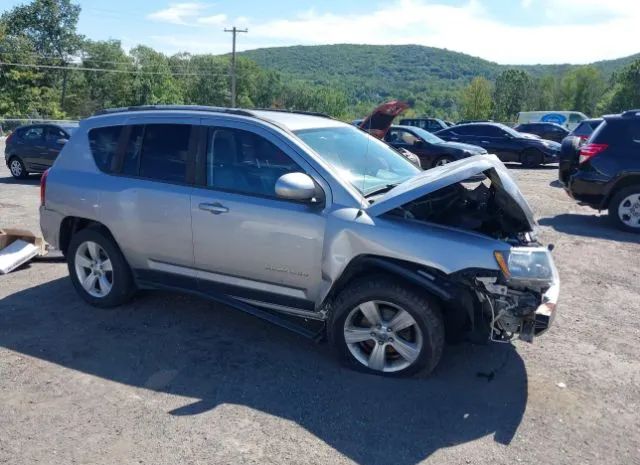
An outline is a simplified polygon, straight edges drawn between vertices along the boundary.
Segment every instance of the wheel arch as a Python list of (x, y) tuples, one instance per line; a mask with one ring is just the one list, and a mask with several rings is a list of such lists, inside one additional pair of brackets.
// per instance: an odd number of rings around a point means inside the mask
[(99, 229), (104, 232), (117, 244), (117, 242), (109, 229), (103, 224), (97, 221), (90, 219), (81, 217), (67, 216), (62, 221), (60, 225), (59, 238), (59, 247), (63, 254), (66, 256), (69, 245), (74, 234), (84, 229), (91, 228)]
[(602, 209), (607, 209), (612, 198), (621, 190), (628, 187), (636, 185), (640, 185), (640, 173), (630, 173), (620, 176), (615, 182), (612, 186), (606, 193), (600, 207)]
[(455, 281), (448, 275), (440, 270), (415, 263), (374, 255), (362, 255), (352, 259), (340, 276), (333, 284), (323, 302), (322, 307), (330, 309), (332, 302), (340, 292), (348, 286), (353, 281), (371, 276), (378, 276), (383, 275), (400, 281), (421, 292), (425, 292), (438, 301), (442, 309), (448, 338), (472, 327), (474, 322), (475, 308), (474, 297), (468, 289)]

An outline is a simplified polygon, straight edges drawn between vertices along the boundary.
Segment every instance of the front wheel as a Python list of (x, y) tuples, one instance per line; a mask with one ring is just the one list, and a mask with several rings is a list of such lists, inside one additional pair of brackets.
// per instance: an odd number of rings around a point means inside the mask
[(640, 233), (640, 185), (626, 187), (622, 189), (615, 194), (611, 200), (609, 206), (609, 216), (618, 228), (630, 232)]
[(436, 302), (426, 294), (404, 284), (382, 277), (359, 280), (341, 292), (336, 299), (329, 324), (329, 339), (340, 356), (347, 364), (358, 370), (388, 376), (406, 376), (421, 372), (428, 374), (437, 366), (444, 348), (444, 325), (440, 310)]
[(434, 161), (432, 166), (434, 167), (439, 166), (443, 166), (450, 163), (454, 161), (454, 158), (445, 155), (438, 158)]
[(24, 164), (21, 159), (15, 156), (10, 159), (9, 164), (9, 169), (13, 177), (17, 179), (23, 179), (27, 178), (29, 174)]
[(130, 269), (118, 247), (110, 236), (100, 229), (88, 228), (80, 231), (72, 237), (67, 253), (67, 260), (70, 277), (75, 288), (82, 298), (90, 304), (99, 307), (106, 308), (118, 306), (128, 301), (133, 294), (135, 287)]
[(524, 167), (528, 168), (532, 168), (537, 167), (543, 164), (544, 158), (542, 153), (537, 150), (533, 149), (526, 149), (521, 156), (521, 162)]

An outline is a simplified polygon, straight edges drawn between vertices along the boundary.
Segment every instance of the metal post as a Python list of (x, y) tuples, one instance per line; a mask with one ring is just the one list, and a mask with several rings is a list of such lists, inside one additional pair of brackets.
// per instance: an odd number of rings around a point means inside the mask
[(239, 29), (235, 26), (231, 29), (226, 29), (223, 31), (232, 33), (232, 45), (231, 68), (231, 107), (234, 108), (236, 107), (236, 37), (238, 33), (247, 33), (249, 29)]

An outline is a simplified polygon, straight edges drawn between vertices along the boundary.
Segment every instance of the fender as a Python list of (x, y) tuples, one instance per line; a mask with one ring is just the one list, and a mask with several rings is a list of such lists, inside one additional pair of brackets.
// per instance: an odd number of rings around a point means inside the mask
[(605, 191), (604, 196), (599, 207), (601, 210), (608, 208), (609, 202), (617, 190), (632, 185), (636, 184), (640, 184), (640, 172), (636, 171), (624, 171), (617, 176), (614, 180), (609, 183), (609, 187)]

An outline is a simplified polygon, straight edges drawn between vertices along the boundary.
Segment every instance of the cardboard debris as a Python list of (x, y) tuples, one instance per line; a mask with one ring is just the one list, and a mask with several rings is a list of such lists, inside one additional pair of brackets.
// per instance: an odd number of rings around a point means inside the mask
[(47, 251), (46, 244), (43, 238), (35, 235), (29, 231), (17, 229), (0, 229), (0, 274), (6, 274), (34, 258), (34, 257), (46, 255)]

